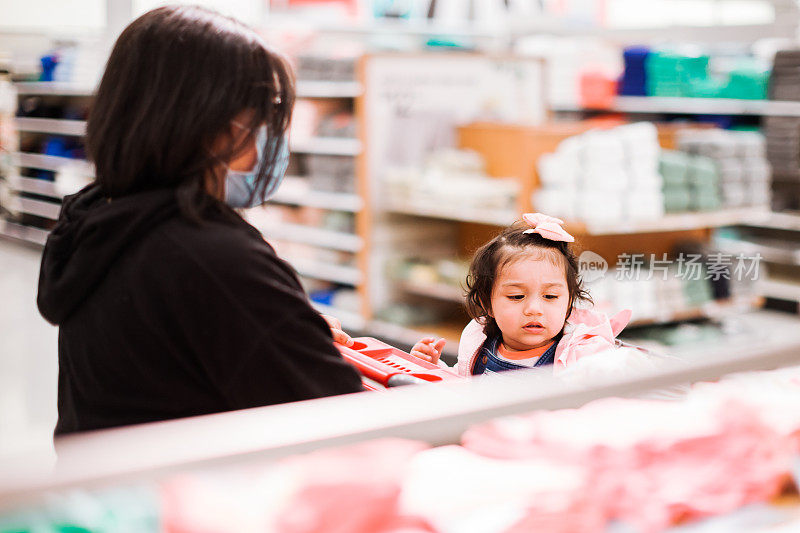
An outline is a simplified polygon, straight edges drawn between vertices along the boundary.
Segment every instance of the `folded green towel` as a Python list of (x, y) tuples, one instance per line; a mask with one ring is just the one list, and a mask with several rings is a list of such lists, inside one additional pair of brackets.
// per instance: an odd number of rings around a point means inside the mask
[(688, 210), (691, 204), (691, 195), (688, 187), (672, 186), (666, 186), (663, 191), (664, 195), (664, 203), (665, 211), (670, 212), (680, 212)]
[(688, 174), (688, 180), (692, 185), (699, 186), (716, 187), (719, 181), (719, 175), (717, 167), (713, 159), (703, 156), (695, 156), (689, 161)]
[(682, 152), (663, 150), (659, 158), (659, 170), (664, 182), (665, 186), (682, 186), (688, 184), (688, 171), (690, 156)]
[(692, 210), (703, 211), (707, 211), (719, 209), (722, 203), (719, 193), (716, 191), (711, 192), (707, 191), (703, 191), (703, 193), (694, 192), (691, 196), (690, 207)]

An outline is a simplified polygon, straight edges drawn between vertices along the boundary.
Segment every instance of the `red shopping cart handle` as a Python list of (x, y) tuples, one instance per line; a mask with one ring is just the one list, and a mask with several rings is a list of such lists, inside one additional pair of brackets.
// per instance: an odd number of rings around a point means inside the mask
[(459, 377), (458, 375), (431, 362), (418, 358), (373, 338), (363, 337), (353, 339), (353, 344), (349, 347), (337, 344), (338, 348), (344, 359), (353, 364), (363, 377), (378, 383), (384, 387), (390, 387), (411, 384), (438, 382)]

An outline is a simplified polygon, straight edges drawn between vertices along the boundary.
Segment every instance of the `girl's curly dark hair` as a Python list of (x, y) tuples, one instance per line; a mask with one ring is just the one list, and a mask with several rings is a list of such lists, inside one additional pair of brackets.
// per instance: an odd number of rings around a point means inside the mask
[(484, 325), (484, 333), (490, 338), (501, 334), (496, 322), (491, 315), (491, 296), (494, 283), (501, 268), (528, 253), (537, 250), (551, 250), (557, 252), (563, 257), (569, 296), (568, 318), (575, 303), (579, 301), (592, 302), (591, 296), (584, 288), (579, 275), (578, 259), (569, 242), (549, 240), (536, 233), (523, 233), (531, 227), (524, 222), (518, 222), (502, 230), (500, 234), (477, 250), (472, 260), (466, 282), (467, 287), (466, 308), (469, 316)]

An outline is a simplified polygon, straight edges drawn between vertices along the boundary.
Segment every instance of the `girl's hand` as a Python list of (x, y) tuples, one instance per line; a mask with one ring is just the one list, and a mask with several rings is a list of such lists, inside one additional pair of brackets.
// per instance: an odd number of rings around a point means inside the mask
[(441, 355), (443, 349), (446, 343), (446, 339), (442, 338), (437, 340), (433, 337), (427, 337), (422, 339), (412, 347), (410, 354), (435, 364), (437, 363)]
[(322, 318), (326, 321), (331, 330), (334, 342), (341, 344), (348, 347), (352, 346), (354, 342), (350, 336), (342, 330), (341, 324), (339, 320), (332, 316), (321, 314)]

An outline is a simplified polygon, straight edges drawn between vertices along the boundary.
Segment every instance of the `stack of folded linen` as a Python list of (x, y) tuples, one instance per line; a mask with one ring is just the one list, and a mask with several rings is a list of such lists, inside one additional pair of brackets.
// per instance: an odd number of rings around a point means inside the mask
[(543, 155), (537, 164), (539, 177), (542, 187), (534, 193), (533, 201), (537, 210), (567, 219), (606, 222), (635, 219), (649, 219), (660, 218), (663, 214), (662, 180), (658, 173), (659, 148), (657, 130), (653, 124), (642, 122), (622, 126), (608, 130), (593, 130), (562, 141), (555, 153)]
[(771, 192), (771, 168), (766, 156), (766, 139), (762, 133), (751, 131), (732, 131), (712, 129), (689, 130), (680, 131), (676, 139), (679, 149), (694, 156), (701, 156), (706, 158), (703, 163), (690, 169), (693, 184), (707, 197), (716, 195), (715, 188), (721, 195), (722, 204), (726, 207), (755, 206), (765, 207), (770, 204)]

